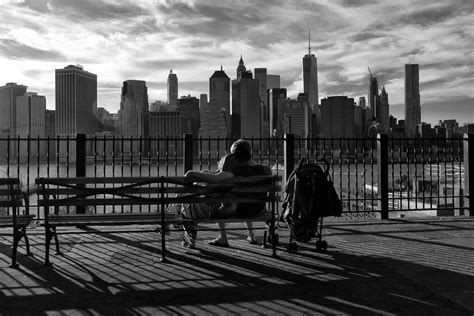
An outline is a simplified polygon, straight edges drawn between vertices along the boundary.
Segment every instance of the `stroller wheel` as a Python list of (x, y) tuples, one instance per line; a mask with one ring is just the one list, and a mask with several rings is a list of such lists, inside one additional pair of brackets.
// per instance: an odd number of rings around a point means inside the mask
[[(273, 245), (272, 235), (270, 234), (269, 233), (267, 240), (269, 244)], [(275, 233), (275, 245), (278, 245), (279, 243), (279, 235)]]
[(288, 243), (287, 250), (290, 253), (294, 253), (295, 255), (298, 251), (298, 244), (295, 242), (293, 242), (289, 244)]
[(328, 245), (326, 241), (317, 240), (316, 243), (316, 251), (318, 252), (322, 252), (327, 250)]
[(322, 241), (322, 247), (323, 251), (326, 251), (328, 247), (328, 243), (326, 241)]

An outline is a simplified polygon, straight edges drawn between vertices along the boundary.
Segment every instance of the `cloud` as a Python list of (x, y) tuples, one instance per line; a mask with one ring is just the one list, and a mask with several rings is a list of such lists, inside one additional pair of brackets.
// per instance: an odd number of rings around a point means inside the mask
[(8, 58), (15, 59), (30, 59), (44, 61), (59, 60), (64, 59), (64, 56), (60, 53), (54, 50), (45, 50), (27, 45), (19, 42), (15, 40), (3, 38), (4, 39), (0, 39), (0, 54)]
[(87, 20), (116, 19), (131, 18), (139, 16), (145, 12), (142, 8), (131, 3), (123, 3), (125, 4), (104, 1), (100, 0), (29, 0), (20, 6), (25, 6), (33, 10), (43, 13), (49, 13), (63, 15), (78, 21), (86, 19)]

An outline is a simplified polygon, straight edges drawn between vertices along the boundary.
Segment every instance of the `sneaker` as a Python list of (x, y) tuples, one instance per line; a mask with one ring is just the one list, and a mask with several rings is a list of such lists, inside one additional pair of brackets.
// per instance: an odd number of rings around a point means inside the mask
[(186, 247), (184, 248), (194, 249), (197, 247), (193, 244), (187, 243), (186, 241), (182, 241), (181, 246)]

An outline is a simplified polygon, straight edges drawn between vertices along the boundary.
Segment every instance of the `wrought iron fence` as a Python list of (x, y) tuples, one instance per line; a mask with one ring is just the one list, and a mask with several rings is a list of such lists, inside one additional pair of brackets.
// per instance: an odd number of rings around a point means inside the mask
[[(284, 180), (303, 157), (310, 162), (316, 162), (323, 157), (330, 163), (330, 175), (344, 204), (344, 216), (351, 218), (368, 217), (380, 218), (414, 216), (474, 215), (468, 203), (472, 190), (469, 186), (469, 178), (472, 179), (472, 170), (474, 143), (472, 134), (460, 138), (434, 139), (420, 138), (394, 138), (381, 135), (377, 138), (295, 138), (290, 133), (283, 138), (250, 138), (253, 160), (272, 168), (274, 174), (282, 174)], [(128, 138), (113, 136), (92, 136), (78, 135), (77, 137), (35, 138), (0, 138), (0, 176), (19, 177), (27, 193), (32, 189), (35, 177), (104, 176), (142, 176), (181, 175), (188, 170), (212, 170), (216, 168), (218, 160), (227, 153), (234, 139), (226, 138), (205, 138), (193, 139), (191, 135), (186, 135), (182, 138)], [(35, 204), (35, 196), (32, 194), (32, 205), (38, 218), (42, 218), (41, 213)]]

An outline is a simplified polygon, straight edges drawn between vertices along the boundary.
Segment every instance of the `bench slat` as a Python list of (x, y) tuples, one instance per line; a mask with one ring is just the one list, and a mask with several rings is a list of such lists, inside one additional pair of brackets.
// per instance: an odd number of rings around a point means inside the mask
[[(17, 225), (21, 226), (25, 225), (25, 226), (29, 225), (34, 218), (35, 218), (35, 215), (16, 215)], [(13, 225), (13, 218), (12, 214), (7, 216), (0, 216), (0, 227), (4, 228), (7, 227), (12, 227)]]

